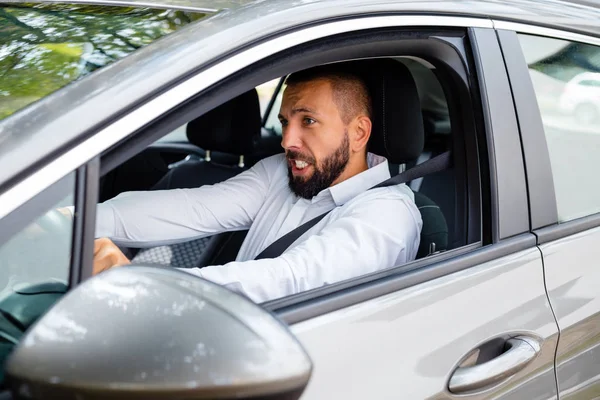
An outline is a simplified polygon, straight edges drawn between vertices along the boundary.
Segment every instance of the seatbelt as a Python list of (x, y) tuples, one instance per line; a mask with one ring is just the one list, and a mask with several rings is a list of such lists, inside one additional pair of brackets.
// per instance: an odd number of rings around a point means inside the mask
[[(368, 189), (369, 190), (382, 187), (386, 187), (400, 184), (444, 170), (450, 167), (451, 161), (451, 152), (448, 151), (415, 166)], [(331, 210), (310, 220), (284, 235), (263, 250), (260, 254), (256, 256), (255, 260), (269, 258), (275, 258), (279, 256), (295, 241), (302, 235), (314, 226), (330, 212)]]

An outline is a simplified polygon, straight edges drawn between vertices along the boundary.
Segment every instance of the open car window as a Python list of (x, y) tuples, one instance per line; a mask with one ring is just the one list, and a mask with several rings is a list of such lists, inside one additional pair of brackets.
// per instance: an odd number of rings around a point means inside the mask
[[(258, 85), (242, 96), (232, 99), (207, 113), (187, 122), (180, 129), (171, 132), (103, 177), (100, 186), (100, 199), (105, 202), (124, 192), (195, 188), (217, 184), (242, 173), (264, 159), (282, 152), (281, 136), (273, 132), (273, 128), (282, 129), (277, 117), (285, 84), (279, 87), (280, 77)], [(467, 236), (461, 199), (467, 192), (460, 184), (464, 169), (450, 167), (445, 170), (407, 183), (411, 191), (416, 193), (419, 211), (426, 214), (427, 220), (436, 220), (435, 224), (427, 222), (425, 234), (434, 245), (418, 250), (421, 258), (441, 251), (455, 249), (472, 242)], [(422, 116), (425, 120), (424, 129), (425, 144), (420, 156), (402, 167), (409, 168), (452, 150), (452, 141), (460, 141), (450, 115), (448, 104), (453, 98), (447, 98), (435, 66), (420, 58), (412, 57), (395, 57), (394, 63), (398, 63), (398, 71), (402, 71), (402, 63), (415, 81)], [(135, 265), (161, 265), (180, 268), (189, 268), (222, 265), (235, 260), (247, 231), (243, 230), (187, 239), (172, 243), (137, 246), (121, 246), (126, 255)], [(191, 155), (181, 151), (181, 140), (187, 141), (201, 150)], [(258, 124), (258, 114), (265, 120), (265, 104), (272, 102), (263, 130)], [(388, 165), (393, 176), (401, 171), (401, 165), (391, 162)], [(433, 237), (431, 226), (445, 233), (439, 237)], [(271, 134), (266, 133), (264, 128), (271, 130)], [(276, 97), (265, 96), (271, 93)]]
[(76, 80), (116, 61), (164, 36), (205, 17), (206, 13), (200, 13), (140, 7), (121, 7), (78, 4), (0, 3), (0, 120)]

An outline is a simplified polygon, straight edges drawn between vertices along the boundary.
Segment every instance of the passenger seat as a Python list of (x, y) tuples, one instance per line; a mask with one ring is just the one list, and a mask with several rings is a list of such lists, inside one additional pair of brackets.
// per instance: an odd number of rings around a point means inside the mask
[[(252, 89), (188, 123), (186, 133), (189, 141), (205, 150), (207, 156), (203, 159), (191, 159), (181, 163), (171, 170), (151, 189), (162, 190), (180, 188), (192, 188), (214, 184), (228, 179), (247, 169), (244, 157), (254, 151), (255, 142), (261, 137), (261, 116), (257, 90)], [(139, 250), (131, 262), (138, 263), (165, 264), (174, 267), (190, 268), (196, 267), (206, 251), (213, 252), (223, 239), (222, 234), (171, 245)], [(213, 161), (214, 151), (219, 153), (219, 162)], [(230, 158), (235, 161), (226, 164), (222, 161)]]
[[(204, 159), (186, 161), (170, 171), (154, 186), (152, 190), (158, 190), (178, 188), (191, 188), (218, 183), (234, 176), (247, 168), (245, 164), (245, 155), (253, 153), (255, 142), (260, 138), (261, 130), (261, 117), (257, 90), (253, 89), (212, 110), (200, 117), (188, 123), (186, 132), (189, 142), (205, 150), (206, 154)], [(214, 152), (224, 153), (231, 156), (235, 156), (236, 163), (227, 163), (213, 161)]]

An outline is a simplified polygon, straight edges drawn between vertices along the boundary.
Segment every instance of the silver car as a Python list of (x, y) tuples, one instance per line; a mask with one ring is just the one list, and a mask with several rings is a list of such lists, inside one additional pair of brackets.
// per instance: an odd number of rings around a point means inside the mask
[[(163, 0), (81, 0), (70, 2), (2, 3), (0, 12), (0, 325), (1, 398), (30, 399), (550, 399), (600, 399), (600, 127), (561, 112), (560, 99), (569, 81), (580, 74), (600, 72), (600, 9), (586, 1), (480, 0), (401, 1), (383, 0)], [(420, 141), (420, 156), (390, 165), (394, 175), (445, 154), (452, 157), (442, 170), (422, 174), (407, 183), (419, 198), (424, 224), (417, 260), (258, 305), (230, 290), (169, 267), (199, 267), (234, 259), (245, 232), (235, 232), (147, 249), (123, 248), (135, 264), (92, 276), (96, 204), (126, 191), (191, 187), (219, 182), (280, 151), (281, 130), (276, 117), (287, 74), (319, 64), (381, 58), (397, 68), (389, 74), (415, 88), (401, 93), (384, 84), (382, 91), (401, 99), (384, 110), (419, 128), (407, 133), (403, 122), (394, 128), (407, 146)], [(75, 206), (73, 221), (60, 213), (63, 206)]]

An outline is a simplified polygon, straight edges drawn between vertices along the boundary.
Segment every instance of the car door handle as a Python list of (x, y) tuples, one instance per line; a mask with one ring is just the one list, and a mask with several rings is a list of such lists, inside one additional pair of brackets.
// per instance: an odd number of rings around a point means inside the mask
[(479, 365), (464, 367), (460, 367), (455, 370), (449, 381), (449, 391), (456, 394), (480, 390), (491, 386), (504, 380), (520, 371), (534, 359), (536, 358), (540, 351), (540, 343), (535, 339), (524, 336), (519, 336), (507, 340), (507, 345), (508, 349), (497, 357)]

